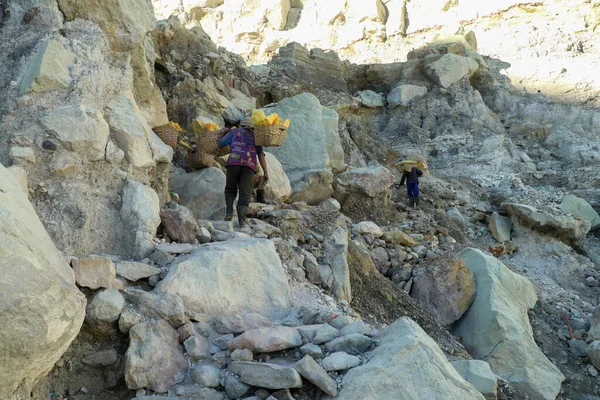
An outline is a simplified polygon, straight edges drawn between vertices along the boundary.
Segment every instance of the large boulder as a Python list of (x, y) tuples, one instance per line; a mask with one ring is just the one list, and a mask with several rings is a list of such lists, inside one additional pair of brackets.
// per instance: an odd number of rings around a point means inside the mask
[(508, 212), (511, 217), (518, 219), (522, 224), (532, 229), (545, 233), (549, 233), (568, 244), (575, 242), (579, 242), (585, 238), (591, 227), (591, 222), (581, 217), (575, 218), (565, 215), (555, 215), (541, 211), (534, 207), (522, 204), (511, 202), (506, 202), (502, 204), (502, 208)]
[(152, 390), (158, 393), (165, 393), (171, 386), (184, 380), (188, 367), (188, 362), (179, 343), (179, 335), (165, 320), (150, 320), (136, 325), (129, 331), (130, 344), (125, 357), (125, 380), (129, 388), (134, 390), (145, 388)]
[(194, 244), (196, 237), (199, 233), (199, 227), (192, 212), (186, 207), (171, 202), (168, 207), (164, 207), (161, 211), (160, 215), (162, 224), (164, 231), (172, 240), (177, 242)]
[(19, 184), (4, 167), (0, 165), (0, 240), (0, 294), (1, 299), (0, 315), (0, 394), (9, 399), (18, 387), (28, 396), (32, 385), (49, 372), (79, 332), (85, 316), (85, 296), (76, 288), (73, 272), (53, 243)]
[(463, 260), (441, 257), (424, 267), (419, 266), (413, 270), (414, 280), (411, 295), (420, 302), (433, 314), (441, 325), (449, 325), (459, 319), (469, 307), (475, 298), (476, 290), (476, 283), (473, 274)]
[(502, 216), (495, 211), (490, 219), (489, 225), (489, 229), (493, 236), (497, 241), (502, 243), (510, 241), (511, 236), (512, 224), (509, 218)]
[(169, 184), (170, 189), (179, 195), (181, 204), (189, 208), (197, 219), (221, 219), (225, 214), (225, 207), (224, 192), (226, 176), (219, 168), (207, 168), (197, 171), (186, 173), (183, 170), (174, 168), (170, 175)]
[(427, 94), (427, 88), (423, 86), (412, 85), (406, 84), (401, 84), (396, 87), (388, 94), (387, 98), (388, 106), (391, 108), (398, 106), (398, 105), (407, 106), (414, 102), (419, 100)]
[(454, 367), (463, 379), (472, 384), (482, 393), (487, 400), (496, 400), (498, 387), (497, 382), (497, 378), (487, 362), (479, 360), (458, 360), (452, 362), (453, 367)]
[(352, 298), (349, 267), (347, 254), (348, 250), (348, 229), (344, 226), (338, 226), (326, 240), (324, 246), (326, 253), (326, 262), (331, 268), (333, 275), (333, 281), (331, 290), (334, 296), (339, 300), (344, 300), (350, 303)]
[[(344, 377), (341, 390), (338, 395), (337, 400), (372, 399), (401, 399), (422, 400), (435, 398), (446, 399), (483, 400), (483, 396), (470, 384), (464, 381), (448, 361), (439, 347), (416, 323), (404, 316), (383, 330), (379, 338), (379, 346), (366, 356), (366, 363), (349, 371)], [(332, 397), (325, 397), (326, 400), (332, 400)]]
[(335, 184), (336, 191), (342, 195), (355, 194), (361, 194), (372, 198), (376, 198), (387, 193), (394, 181), (394, 175), (385, 167), (378, 165), (369, 167), (355, 168), (351, 169), (337, 176)]
[(304, 93), (293, 97), (284, 99), (271, 108), (264, 109), (267, 114), (276, 113), (283, 118), (291, 118), (291, 123), (283, 146), (270, 148), (269, 151), (274, 154), (281, 163), (290, 180), (293, 192), (291, 199), (295, 201), (305, 201), (311, 204), (317, 203), (330, 197), (333, 191), (331, 186), (333, 179), (330, 153), (334, 154), (334, 159), (338, 159), (340, 153), (339, 134), (336, 141), (337, 129), (333, 130), (334, 121), (336, 120), (330, 110), (323, 107), (315, 96), (309, 93)]
[(162, 142), (148, 124), (137, 104), (132, 93), (126, 92), (122, 92), (117, 95), (107, 107), (105, 111), (107, 121), (110, 127), (110, 131), (113, 138), (119, 147), (124, 152), (126, 160), (135, 167), (142, 168), (146, 168), (154, 166), (156, 162), (161, 162), (166, 163), (171, 162), (173, 155), (173, 149), (169, 146)]
[(532, 283), (524, 277), (512, 272), (497, 259), (476, 249), (468, 248), (459, 254), (474, 274), (477, 282), (477, 294), (474, 302), (457, 324), (454, 334), (463, 338), (462, 342), (472, 356), (488, 362), (494, 373), (509, 381), (514, 387), (536, 399), (555, 399), (560, 390), (561, 383), (565, 378), (557, 367), (551, 363), (537, 346), (534, 340), (531, 326), (528, 317), (528, 310), (536, 303), (537, 299)]
[(43, 117), (40, 120), (47, 133), (56, 138), (67, 150), (81, 154), (90, 161), (104, 160), (110, 131), (108, 125), (99, 111), (82, 105), (67, 105), (52, 110)]
[(268, 240), (250, 239), (239, 239), (225, 242), (207, 244), (189, 255), (182, 258), (171, 267), (167, 275), (157, 286), (157, 291), (174, 293), (181, 297), (187, 309), (212, 316), (218, 316), (252, 312), (266, 315), (289, 307), (289, 288), (287, 278), (278, 255), (272, 242)]
[(563, 199), (560, 205), (561, 210), (568, 214), (580, 216), (587, 220), (591, 223), (591, 230), (595, 230), (600, 228), (600, 216), (592, 207), (587, 201), (583, 199), (573, 195), (566, 195)]
[(425, 71), (433, 82), (445, 88), (446, 88), (459, 81), (464, 77), (473, 75), (479, 67), (479, 64), (471, 58), (449, 53), (444, 55), (436, 61), (426, 66)]
[(129, 51), (134, 49), (143, 39), (146, 33), (154, 29), (156, 25), (156, 20), (152, 3), (147, 0), (58, 0), (59, 8), (67, 20), (83, 19), (93, 21), (101, 27), (108, 39), (112, 50), (119, 51)]
[(292, 190), (289, 179), (284, 170), (282, 165), (274, 155), (268, 152), (265, 152), (265, 156), (269, 175), (269, 180), (265, 188), (265, 194), (267, 199), (283, 202), (289, 199), (292, 194)]
[(43, 41), (39, 46), (37, 51), (31, 60), (24, 76), (20, 84), (20, 93), (31, 92), (38, 93), (51, 91), (68, 89), (72, 81), (70, 69), (76, 62), (76, 56), (59, 38), (50, 38)]
[(148, 256), (154, 249), (154, 244), (152, 240), (160, 223), (159, 206), (159, 199), (157, 194), (153, 189), (148, 186), (136, 181), (130, 180), (123, 189), (122, 200), (122, 206), (120, 212), (123, 221), (128, 233), (126, 237), (130, 255), (134, 258), (140, 260)]

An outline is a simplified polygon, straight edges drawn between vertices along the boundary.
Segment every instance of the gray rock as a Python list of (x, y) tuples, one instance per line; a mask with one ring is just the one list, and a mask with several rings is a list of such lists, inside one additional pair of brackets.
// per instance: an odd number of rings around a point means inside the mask
[(141, 0), (112, 0), (108, 3), (101, 4), (93, 2), (73, 2), (66, 0), (60, 0), (58, 3), (61, 11), (67, 21), (79, 19), (92, 21), (103, 29), (113, 51), (126, 52), (135, 49), (145, 37), (146, 33), (152, 30), (157, 26), (152, 4)]
[[(338, 226), (333, 232), (330, 237), (326, 240), (324, 245), (327, 255), (327, 262), (330, 266), (333, 275), (332, 292), (337, 299), (351, 302), (352, 297), (351, 293), (350, 276), (347, 256), (348, 244), (348, 232), (345, 226)], [(325, 278), (323, 281), (326, 282)]]
[(360, 321), (355, 321), (342, 328), (340, 331), (340, 336), (344, 336), (357, 333), (365, 335), (369, 335), (371, 331), (370, 325), (364, 323), (361, 319)]
[(401, 84), (396, 87), (388, 94), (387, 98), (388, 106), (391, 108), (398, 106), (398, 105), (407, 106), (419, 100), (427, 94), (427, 88), (423, 86), (410, 85), (406, 84)]
[(370, 347), (374, 342), (371, 338), (361, 334), (351, 334), (346, 336), (340, 337), (329, 342), (325, 346), (326, 350), (331, 353), (332, 352), (340, 352), (342, 351), (352, 355), (358, 355), (368, 351)]
[[(249, 238), (220, 243), (212, 243), (201, 246), (193, 253), (173, 264), (166, 276), (157, 286), (156, 291), (160, 293), (170, 293), (178, 295), (183, 301), (187, 309), (194, 312), (203, 313), (209, 316), (239, 314), (254, 312), (264, 315), (289, 308), (289, 289), (287, 277), (273, 243), (269, 240), (253, 239)], [(244, 285), (239, 284), (243, 276)]]
[(509, 241), (511, 237), (510, 234), (512, 228), (512, 224), (509, 218), (501, 216), (496, 212), (494, 212), (491, 218), (489, 223), (489, 227), (490, 231), (495, 239), (499, 242), (503, 243)]
[(278, 391), (269, 396), (267, 399), (284, 400), (295, 400), (295, 399), (291, 394), (289, 389), (282, 389)]
[(158, 194), (151, 187), (130, 179), (127, 183), (122, 192), (122, 206), (120, 212), (121, 217), (127, 230), (128, 234), (124, 241), (133, 259), (140, 260), (146, 258), (154, 251), (154, 244), (153, 239), (160, 222)]
[(152, 293), (141, 290), (129, 289), (123, 293), (127, 299), (139, 314), (145, 316), (144, 320), (151, 318), (158, 318), (166, 320), (172, 327), (177, 328), (187, 322), (187, 318), (185, 314), (185, 308), (181, 298), (170, 293)]
[(580, 216), (587, 220), (591, 223), (591, 230), (595, 230), (600, 228), (600, 216), (589, 203), (585, 200), (576, 196), (572, 195), (566, 195), (563, 199), (560, 205), (562, 211), (568, 214)]
[(436, 61), (426, 66), (425, 70), (427, 74), (433, 82), (445, 88), (446, 88), (459, 81), (464, 77), (473, 75), (477, 71), (479, 64), (473, 59), (449, 53), (444, 55)]
[(94, 367), (106, 367), (115, 364), (117, 361), (118, 355), (115, 349), (112, 349), (90, 353), (84, 356), (81, 361), (83, 364), (88, 365)]
[(323, 354), (322, 349), (318, 346), (314, 344), (308, 343), (300, 348), (300, 352), (305, 355), (308, 355), (314, 358), (323, 358)]
[(110, 288), (96, 293), (87, 308), (87, 314), (86, 318), (93, 323), (111, 323), (117, 321), (124, 306), (125, 300), (122, 294), (116, 288)]
[(252, 351), (249, 349), (235, 349), (231, 354), (230, 358), (231, 357), (232, 361), (252, 361), (254, 357)]
[(62, 43), (62, 41), (56, 38), (50, 38), (43, 41), (35, 54), (31, 60), (20, 85), (20, 93), (32, 92), (37, 93), (66, 89), (69, 87), (72, 80), (70, 73), (70, 68), (76, 61), (76, 57), (74, 53)]
[(230, 371), (239, 376), (240, 380), (245, 383), (254, 386), (271, 389), (297, 388), (302, 386), (302, 381), (300, 376), (293, 368), (285, 367), (274, 364), (266, 363), (244, 362), (233, 362), (229, 368)]
[(148, 257), (157, 264), (162, 267), (166, 266), (174, 260), (174, 256), (166, 252), (160, 250), (156, 250)]
[(228, 342), (234, 339), (234, 335), (232, 334), (226, 334), (213, 339), (213, 344), (220, 348), (222, 350), (227, 350), (228, 346), (227, 347)]
[(452, 208), (447, 211), (447, 213), (448, 217), (455, 222), (461, 227), (463, 227), (463, 228), (467, 226), (467, 220), (457, 208)]
[(232, 375), (229, 375), (225, 377), (224, 383), (224, 387), (228, 397), (232, 399), (236, 399), (240, 398), (248, 393), (250, 389), (250, 386), (242, 382)]
[(338, 337), (339, 337), (339, 331), (330, 325), (328, 324), (323, 324), (315, 333), (314, 337), (311, 341), (315, 344), (319, 345), (330, 341)]
[(199, 242), (201, 244), (209, 243), (211, 240), (211, 234), (206, 228), (202, 227), (198, 229), (200, 230), (196, 236), (196, 240), (197, 238)]
[(76, 281), (79, 286), (87, 287), (92, 289), (105, 288), (110, 288), (116, 276), (115, 266), (111, 259), (106, 257), (94, 257), (96, 258), (80, 259), (75, 259), (71, 261)]
[(179, 194), (181, 204), (189, 208), (197, 219), (216, 219), (223, 218), (225, 211), (225, 205), (223, 191), (225, 184), (225, 175), (219, 168), (206, 168), (201, 170), (188, 173), (182, 170), (174, 169), (169, 178), (169, 189)]
[(213, 366), (207, 365), (197, 365), (191, 372), (192, 380), (197, 384), (203, 387), (214, 388), (218, 387), (220, 384), (220, 377), (221, 371)]
[(207, 340), (203, 336), (195, 335), (191, 336), (184, 341), (184, 347), (188, 356), (194, 361), (202, 360), (208, 358), (210, 354), (209, 351), (209, 344)]
[(362, 91), (356, 92), (356, 96), (364, 107), (373, 108), (383, 107), (383, 97), (379, 94), (370, 90), (366, 90)]
[(116, 273), (120, 276), (128, 280), (133, 282), (153, 276), (161, 273), (160, 269), (143, 263), (135, 262), (119, 262), (116, 266)]
[(473, 274), (464, 261), (458, 258), (439, 257), (425, 266), (417, 266), (413, 271), (412, 297), (419, 301), (428, 310), (433, 314), (441, 325), (446, 326), (456, 321), (464, 314), (475, 299), (476, 291), (476, 282)]
[(192, 212), (187, 207), (174, 203), (170, 203), (167, 207), (163, 207), (160, 213), (161, 221), (164, 233), (174, 242), (194, 244), (199, 231), (199, 227)]
[[(512, 272), (493, 256), (485, 254), (479, 250), (467, 248), (460, 255), (474, 274), (477, 284), (477, 292), (475, 300), (469, 309), (458, 322), (453, 334), (463, 337), (463, 344), (470, 349), (473, 356), (488, 362), (494, 373), (509, 381), (517, 389), (536, 398), (545, 399), (553, 399), (558, 395), (561, 383), (565, 378), (555, 365), (550, 362), (537, 346), (533, 338), (531, 326), (528, 317), (528, 311), (536, 302), (537, 298), (532, 284), (525, 278)], [(525, 361), (516, 363), (517, 359)]]
[(296, 327), (305, 342), (312, 342), (314, 339), (318, 331), (324, 325), (320, 324), (315, 324), (313, 325), (304, 325)]
[(229, 350), (240, 349), (246, 348), (258, 353), (262, 353), (273, 352), (302, 346), (302, 339), (300, 334), (297, 329), (283, 326), (270, 327), (247, 330), (243, 334), (228, 342), (227, 346)]
[(373, 222), (369, 221), (364, 221), (356, 224), (352, 227), (352, 232), (360, 235), (369, 234), (373, 235), (373, 237), (378, 238), (382, 236), (383, 232), (379, 226)]
[(587, 234), (591, 227), (591, 223), (587, 220), (582, 218), (578, 219), (564, 215), (552, 215), (540, 211), (534, 207), (526, 205), (510, 202), (506, 202), (501, 205), (511, 216), (520, 220), (523, 225), (542, 232), (552, 232), (561, 240), (569, 244), (569, 243), (581, 241)]
[(600, 368), (600, 341), (596, 340), (594, 340), (589, 346), (586, 352), (587, 355), (592, 363), (596, 368)]
[(296, 363), (294, 367), (299, 374), (327, 394), (335, 397), (337, 394), (337, 384), (327, 373), (311, 356), (307, 355)]
[(492, 371), (488, 363), (480, 360), (459, 360), (450, 362), (464, 380), (473, 385), (488, 400), (496, 399), (496, 395), (498, 387), (497, 382), (497, 377)]
[(219, 392), (214, 389), (191, 385), (181, 385), (174, 388), (174, 392), (178, 397), (177, 398), (179, 399), (183, 397), (190, 399), (215, 400), (225, 400), (223, 393)]
[(328, 371), (340, 371), (349, 369), (360, 365), (360, 358), (343, 352), (335, 352), (328, 356), (323, 360), (323, 367)]
[[(267, 114), (276, 113), (283, 118), (290, 118), (292, 122), (290, 126), (283, 146), (270, 148), (270, 152), (281, 162), (288, 177), (293, 191), (291, 201), (305, 201), (310, 204), (315, 204), (330, 197), (333, 191), (331, 186), (333, 178), (331, 167), (333, 154), (335, 160), (341, 156), (343, 161), (343, 153), (337, 132), (337, 112), (322, 107), (317, 98), (308, 92), (283, 100), (273, 107), (265, 110)], [(305, 150), (298, 153), (299, 147)], [(331, 129), (335, 123), (335, 131)]]
[[(404, 317), (383, 330), (379, 336), (380, 344), (370, 355), (367, 363), (352, 369), (344, 376), (341, 389), (336, 399), (341, 400), (368, 399), (400, 399), (423, 400), (435, 398), (444, 399), (483, 400), (482, 396), (474, 387), (463, 380), (448, 361), (436, 343), (413, 321)], [(332, 397), (327, 396), (323, 399), (332, 400)]]
[(339, 330), (340, 329), (353, 322), (353, 321), (349, 316), (345, 315), (338, 315), (338, 316), (329, 322), (329, 325)]
[(303, 266), (305, 270), (308, 281), (316, 285), (319, 285), (323, 283), (319, 264), (315, 256), (311, 253), (306, 252), (305, 257), (303, 262)]
[(242, 315), (238, 314), (222, 317), (217, 317), (211, 321), (217, 333), (222, 334), (226, 334), (230, 333), (239, 334), (251, 329), (254, 329), (274, 326), (274, 324), (266, 318), (259, 314), (255, 313), (247, 313)]
[(336, 212), (340, 211), (341, 207), (341, 206), (338, 201), (332, 198), (324, 200), (320, 204), (319, 202), (319, 207), (325, 211), (328, 212)]
[(575, 356), (580, 357), (586, 357), (587, 354), (590, 346), (584, 340), (576, 339), (571, 339), (569, 342), (569, 346), (571, 351)]
[(394, 175), (386, 167), (379, 166), (373, 166), (357, 168), (353, 168), (337, 176), (335, 180), (335, 191), (342, 195), (355, 194), (361, 194), (372, 198), (376, 198), (386, 194), (389, 190), (394, 181)]
[(592, 314), (592, 316), (590, 320), (590, 327), (587, 333), (589, 339), (594, 340), (600, 340), (600, 307), (597, 307)]
[(67, 105), (52, 110), (39, 120), (47, 133), (54, 137), (69, 151), (77, 153), (81, 155), (86, 159), (90, 161), (104, 160), (106, 148), (109, 136), (110, 130), (100, 111), (81, 105)]
[(156, 250), (172, 254), (189, 254), (195, 249), (194, 245), (186, 243), (161, 243), (156, 246)]
[(173, 385), (182, 381), (186, 375), (188, 363), (178, 342), (178, 334), (165, 320), (151, 320), (135, 325), (129, 332), (130, 344), (126, 354), (125, 365), (125, 378), (128, 388), (135, 389), (146, 388), (159, 393), (164, 393)]

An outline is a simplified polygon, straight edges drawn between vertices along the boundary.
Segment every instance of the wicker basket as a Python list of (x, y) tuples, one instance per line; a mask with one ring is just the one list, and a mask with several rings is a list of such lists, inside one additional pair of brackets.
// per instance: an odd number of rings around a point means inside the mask
[(255, 144), (258, 146), (274, 146), (278, 147), (283, 145), (287, 132), (287, 128), (282, 124), (276, 124), (278, 125), (262, 126), (255, 126)]
[(216, 157), (223, 156), (229, 154), (230, 150), (230, 146), (223, 147), (219, 147), (219, 137), (222, 131), (218, 129), (217, 131), (207, 132), (197, 136), (198, 147), (205, 153), (210, 154)]
[(177, 147), (179, 131), (173, 126), (169, 124), (165, 125), (153, 128), (153, 130), (162, 141), (174, 149)]
[(191, 150), (193, 151), (188, 151), (188, 165), (192, 170), (196, 170), (204, 168), (211, 166), (214, 160), (214, 156), (198, 150), (196, 151)]

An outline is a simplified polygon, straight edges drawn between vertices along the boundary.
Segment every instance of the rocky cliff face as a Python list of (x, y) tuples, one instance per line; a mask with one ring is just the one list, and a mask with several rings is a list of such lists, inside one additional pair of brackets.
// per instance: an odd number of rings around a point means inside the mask
[[(600, 6), (588, 1), (538, 3), (508, 0), (489, 3), (441, 1), (274, 1), (59, 0), (0, 2), (0, 52), (8, 62), (0, 64), (0, 164), (0, 203), (2, 247), (0, 261), (0, 346), (8, 356), (0, 369), (2, 399), (59, 397), (63, 399), (314, 398), (396, 397), (416, 399), (452, 394), (469, 398), (552, 399), (594, 398), (598, 393), (598, 298), (600, 258), (600, 154), (597, 65)], [(218, 157), (205, 169), (192, 166), (183, 148), (171, 149), (152, 130), (172, 120), (184, 128), (179, 137), (194, 143), (199, 122), (233, 126), (256, 107), (292, 120), (283, 147), (269, 149), (269, 204), (251, 204), (249, 227), (221, 221), (224, 160)], [(428, 166), (421, 181), (421, 210), (409, 206), (396, 162), (415, 158)]]

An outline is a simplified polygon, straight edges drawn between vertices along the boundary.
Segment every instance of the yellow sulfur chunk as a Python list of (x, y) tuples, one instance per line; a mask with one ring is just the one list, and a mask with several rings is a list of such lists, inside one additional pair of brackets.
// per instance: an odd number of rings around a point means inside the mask
[(217, 124), (211, 123), (207, 123), (205, 126), (205, 128), (207, 132), (211, 132), (216, 130), (219, 129)]

